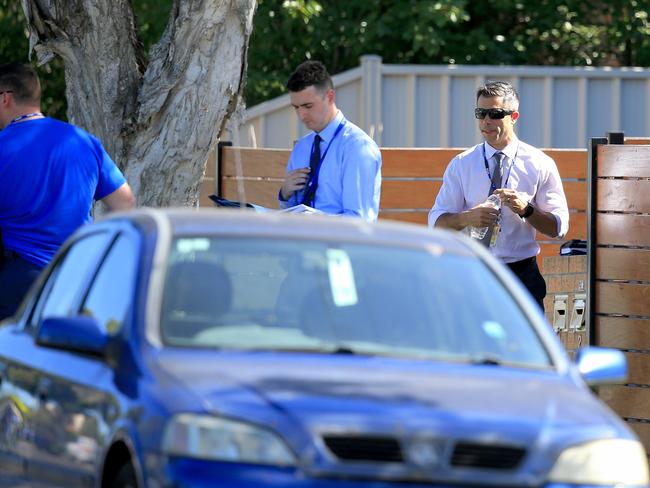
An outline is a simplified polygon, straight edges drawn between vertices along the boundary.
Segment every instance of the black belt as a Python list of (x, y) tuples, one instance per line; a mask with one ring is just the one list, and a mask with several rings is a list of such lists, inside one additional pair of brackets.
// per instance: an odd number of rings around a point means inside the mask
[(534, 263), (536, 263), (536, 256), (535, 256), (528, 258), (518, 261), (510, 263), (506, 263), (508, 267), (514, 271), (518, 271), (530, 266)]

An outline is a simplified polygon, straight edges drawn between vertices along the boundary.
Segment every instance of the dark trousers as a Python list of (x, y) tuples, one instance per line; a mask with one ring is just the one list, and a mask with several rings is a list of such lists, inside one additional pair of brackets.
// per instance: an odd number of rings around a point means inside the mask
[(543, 301), (546, 294), (546, 284), (544, 279), (539, 270), (537, 263), (536, 256), (512, 263), (506, 263), (507, 265), (526, 287), (544, 312), (544, 306)]
[(0, 320), (13, 315), (32, 284), (38, 276), (41, 270), (39, 266), (25, 260), (10, 251), (4, 253), (4, 256), (0, 255), (1, 262), (0, 265)]

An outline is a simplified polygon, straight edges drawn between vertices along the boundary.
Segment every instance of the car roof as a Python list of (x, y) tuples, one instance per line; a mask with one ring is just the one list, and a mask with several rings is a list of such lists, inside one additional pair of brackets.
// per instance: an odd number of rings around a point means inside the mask
[(309, 215), (278, 212), (256, 212), (252, 210), (170, 208), (144, 208), (126, 212), (106, 215), (100, 222), (127, 219), (149, 228), (153, 227), (174, 237), (185, 237), (210, 235), (251, 236), (274, 238), (309, 239), (379, 244), (426, 248), (437, 247), (439, 252), (468, 255), (476, 255), (469, 245), (455, 233), (437, 229), (431, 229), (421, 225), (383, 220), (375, 223), (369, 223), (359, 218), (344, 218), (325, 215)]

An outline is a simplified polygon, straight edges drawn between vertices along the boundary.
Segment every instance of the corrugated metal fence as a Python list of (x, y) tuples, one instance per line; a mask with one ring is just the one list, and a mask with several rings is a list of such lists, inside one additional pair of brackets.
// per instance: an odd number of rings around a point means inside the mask
[[(497, 66), (421, 65), (384, 65), (378, 55), (361, 56), (360, 66), (334, 76), (338, 105), (349, 120), (360, 126), (383, 147), (467, 147), (481, 141), (473, 114), (476, 88), (486, 80), (507, 80), (519, 90), (521, 116), (516, 128), (521, 139), (539, 147), (568, 148), (586, 148), (589, 137), (599, 137), (608, 132), (621, 131), (630, 136), (642, 137), (650, 134), (650, 69), (630, 68), (517, 67)], [(230, 136), (235, 145), (251, 147), (290, 148), (295, 140), (306, 133), (291, 107), (288, 94), (247, 109), (240, 130)]]

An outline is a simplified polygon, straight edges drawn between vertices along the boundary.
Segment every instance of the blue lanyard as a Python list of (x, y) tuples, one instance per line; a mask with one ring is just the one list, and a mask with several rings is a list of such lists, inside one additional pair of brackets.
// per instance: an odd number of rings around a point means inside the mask
[[(316, 170), (315, 174), (311, 176), (308, 184), (304, 190), (304, 195), (308, 195), (312, 187), (316, 186), (317, 188), (318, 183), (319, 175), (322, 163), (323, 162), (332, 143), (340, 132), (346, 123), (346, 120), (343, 120), (338, 126), (326, 148), (319, 160)], [(312, 143), (312, 152), (315, 150), (314, 146)], [(315, 198), (315, 195), (312, 197)]]
[(10, 121), (8, 125), (10, 125), (21, 121), (25, 119), (37, 116), (41, 116), (44, 115), (40, 112), (36, 112), (34, 113), (30, 113), (17, 116), (17, 117)]
[[(486, 156), (485, 143), (482, 145), (484, 162), (485, 167), (490, 183), (490, 195), (496, 190), (489, 167), (488, 160)], [(502, 184), (502, 188), (507, 188), (507, 185), (509, 178), (511, 172), (516, 160), (519, 148), (519, 144), (508, 170), (507, 176), (504, 183)]]

